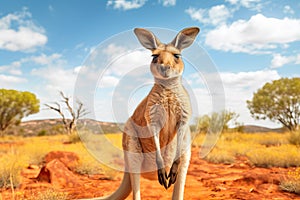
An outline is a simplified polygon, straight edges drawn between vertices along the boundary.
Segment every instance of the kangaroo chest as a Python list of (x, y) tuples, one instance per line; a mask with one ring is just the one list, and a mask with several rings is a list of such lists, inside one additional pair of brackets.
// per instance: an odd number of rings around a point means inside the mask
[[(146, 108), (146, 117), (148, 122), (155, 121), (164, 121), (165, 125), (174, 125), (172, 124), (167, 124), (173, 122), (178, 123), (182, 122), (187, 123), (191, 114), (191, 109), (189, 97), (185, 89), (181, 85), (175, 88), (169, 89), (164, 87), (160, 85), (155, 85), (148, 96), (148, 100)], [(163, 116), (161, 116), (156, 112), (151, 112), (151, 109), (155, 106), (159, 106)]]

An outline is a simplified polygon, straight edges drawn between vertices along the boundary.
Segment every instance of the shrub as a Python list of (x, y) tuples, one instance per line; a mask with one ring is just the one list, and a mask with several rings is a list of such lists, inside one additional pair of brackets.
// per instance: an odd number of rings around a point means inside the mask
[(80, 156), (80, 160), (78, 164), (75, 169), (76, 172), (80, 174), (87, 175), (101, 174), (102, 173), (106, 175), (109, 180), (115, 180), (115, 179), (117, 175), (117, 171), (103, 164), (102, 164), (93, 157), (87, 152), (84, 153), (86, 154), (81, 154)]
[(231, 164), (235, 162), (235, 156), (228, 152), (219, 150), (218, 149), (214, 149), (213, 151), (208, 154), (205, 158), (208, 162), (217, 163), (217, 164), (222, 163), (227, 164)]
[(43, 129), (44, 130), (40, 130), (37, 135), (38, 136), (45, 136), (47, 133), (47, 131)]
[(279, 187), (281, 190), (286, 191), (292, 193), (300, 194), (300, 179), (298, 178), (289, 178), (280, 182)]
[(84, 159), (86, 160), (80, 160), (78, 164), (75, 169), (76, 172), (80, 174), (86, 175), (101, 174), (99, 173), (103, 172), (99, 162), (91, 160)]
[(66, 200), (71, 199), (68, 196), (68, 194), (64, 192), (57, 191), (53, 189), (48, 189), (48, 190), (40, 192), (38, 192), (38, 193), (31, 196), (25, 199), (28, 200)]
[(289, 143), (293, 145), (300, 146), (300, 131), (293, 131), (295, 132), (291, 132), (288, 137), (288, 139)]
[(68, 134), (68, 142), (70, 143), (74, 143), (81, 142), (81, 138), (80, 137), (76, 131), (72, 132), (69, 136)]

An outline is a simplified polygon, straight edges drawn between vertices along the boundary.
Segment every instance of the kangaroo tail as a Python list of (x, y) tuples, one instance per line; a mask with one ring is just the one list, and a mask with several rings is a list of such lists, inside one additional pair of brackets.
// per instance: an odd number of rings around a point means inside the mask
[(128, 197), (131, 192), (132, 189), (131, 188), (130, 176), (128, 172), (124, 172), (124, 174), (123, 179), (121, 184), (117, 190), (111, 194), (107, 196), (95, 198), (87, 199), (80, 199), (83, 200), (125, 200), (127, 196)]

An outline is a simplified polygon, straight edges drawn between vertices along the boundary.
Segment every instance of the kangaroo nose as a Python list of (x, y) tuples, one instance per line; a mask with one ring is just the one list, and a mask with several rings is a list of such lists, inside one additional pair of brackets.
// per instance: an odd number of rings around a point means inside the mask
[(169, 67), (171, 66), (162, 64), (163, 69), (165, 70), (169, 70), (171, 68)]

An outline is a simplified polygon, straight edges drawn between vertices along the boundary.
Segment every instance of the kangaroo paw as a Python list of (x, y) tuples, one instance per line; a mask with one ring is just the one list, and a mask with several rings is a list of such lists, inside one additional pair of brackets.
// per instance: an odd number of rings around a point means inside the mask
[(179, 164), (176, 162), (173, 163), (168, 176), (169, 181), (168, 186), (168, 188), (173, 184), (175, 183), (177, 178), (178, 172), (178, 168)]
[(162, 169), (158, 169), (158, 177), (159, 183), (165, 187), (165, 189), (168, 189), (167, 185), (167, 181), (168, 177), (167, 179), (167, 174), (164, 168), (160, 168)]

